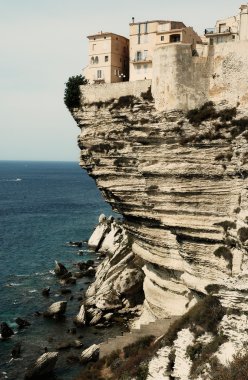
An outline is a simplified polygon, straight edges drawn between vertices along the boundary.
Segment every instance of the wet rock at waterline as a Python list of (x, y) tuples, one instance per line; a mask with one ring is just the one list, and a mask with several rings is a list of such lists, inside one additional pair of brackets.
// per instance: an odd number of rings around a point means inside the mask
[(62, 276), (66, 275), (68, 272), (68, 271), (64, 265), (56, 261), (55, 262), (55, 270), (54, 268), (55, 275), (59, 277)]
[(50, 287), (47, 287), (42, 290), (42, 295), (46, 297), (48, 297), (50, 294)]
[(48, 311), (44, 312), (43, 316), (47, 318), (58, 318), (62, 317), (65, 313), (67, 305), (67, 302), (65, 301), (59, 301), (54, 303), (46, 310)]
[(2, 322), (0, 326), (0, 330), (2, 339), (6, 339), (12, 336), (13, 334), (14, 336), (14, 331), (9, 326), (6, 322)]
[(31, 325), (29, 321), (28, 323), (28, 321), (23, 319), (19, 317), (15, 319), (15, 321), (19, 328), (21, 329), (27, 327)]

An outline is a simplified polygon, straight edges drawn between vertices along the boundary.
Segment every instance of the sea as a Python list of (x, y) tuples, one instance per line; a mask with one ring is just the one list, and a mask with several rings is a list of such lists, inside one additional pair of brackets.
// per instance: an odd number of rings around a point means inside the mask
[[(100, 261), (99, 256), (88, 248), (87, 241), (97, 224), (100, 213), (117, 216), (103, 199), (93, 179), (74, 162), (54, 162), (0, 161), (0, 322), (7, 322), (15, 332), (14, 336), (6, 340), (0, 340), (0, 379), (20, 380), (24, 378), (25, 368), (46, 351), (55, 351), (64, 342), (78, 338), (84, 344), (82, 349), (65, 349), (59, 351), (59, 358), (55, 372), (55, 378), (59, 380), (70, 380), (75, 378), (82, 368), (76, 360), (83, 349), (94, 343), (98, 343), (118, 334), (121, 329), (120, 325), (105, 329), (98, 329), (94, 327), (87, 327), (77, 330), (77, 335), (71, 335), (66, 331), (73, 326), (72, 319), (79, 310), (82, 295), (93, 279), (85, 278), (78, 280), (76, 285), (71, 286), (72, 293), (62, 296), (60, 292), (60, 286), (56, 277), (53, 272), (55, 260), (61, 262), (70, 270), (75, 269), (75, 263), (90, 260)], [(61, 300), (68, 300), (66, 317), (63, 321), (48, 320), (39, 315), (52, 303)], [(32, 324), (27, 328), (20, 330), (14, 320), (18, 317), (28, 320)], [(21, 343), (21, 358), (12, 360), (11, 352), (16, 343)], [(83, 248), (72, 247), (66, 244), (71, 241), (83, 241)], [(51, 287), (51, 296), (46, 299), (41, 293), (45, 287)]]

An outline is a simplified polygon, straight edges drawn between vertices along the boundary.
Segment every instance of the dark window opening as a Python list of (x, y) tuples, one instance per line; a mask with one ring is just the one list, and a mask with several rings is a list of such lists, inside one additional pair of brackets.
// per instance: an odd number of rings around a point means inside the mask
[(110, 57), (106, 56), (105, 57), (105, 62), (108, 62), (108, 58)]
[(170, 35), (170, 43), (173, 43), (180, 42), (181, 38), (180, 34), (172, 34), (174, 35)]
[(164, 36), (161, 36), (161, 41), (164, 41)]

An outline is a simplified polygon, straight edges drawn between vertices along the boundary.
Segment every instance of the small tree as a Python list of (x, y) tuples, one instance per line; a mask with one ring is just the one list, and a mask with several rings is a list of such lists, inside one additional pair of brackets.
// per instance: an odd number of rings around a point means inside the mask
[(74, 108), (78, 108), (80, 105), (80, 91), (79, 86), (88, 84), (88, 81), (84, 76), (80, 75), (76, 75), (78, 76), (74, 76), (70, 77), (66, 83), (66, 86), (64, 94), (64, 102), (68, 109)]

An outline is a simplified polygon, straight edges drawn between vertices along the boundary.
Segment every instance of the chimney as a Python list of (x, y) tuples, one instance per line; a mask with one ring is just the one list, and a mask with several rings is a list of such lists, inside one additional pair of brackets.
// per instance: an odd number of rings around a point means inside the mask
[(132, 18), (132, 23), (136, 22), (135, 21), (135, 18), (133, 16)]

